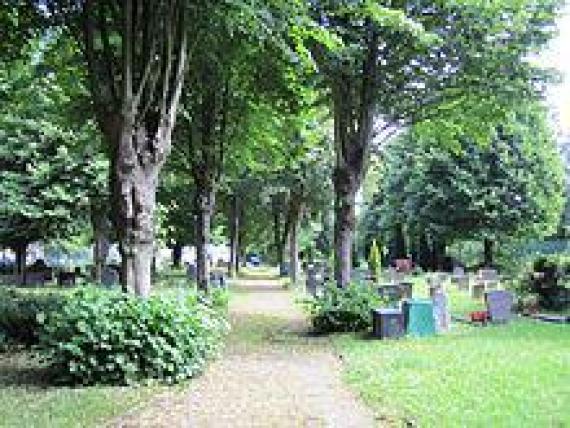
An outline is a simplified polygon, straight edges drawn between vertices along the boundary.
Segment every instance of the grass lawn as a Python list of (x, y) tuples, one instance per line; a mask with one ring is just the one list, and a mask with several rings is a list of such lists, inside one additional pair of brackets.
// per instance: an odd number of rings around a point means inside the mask
[(91, 427), (100, 426), (103, 422), (128, 411), (146, 401), (152, 395), (160, 391), (165, 387), (142, 387), (138, 388), (116, 387), (99, 387), (77, 388), (48, 386), (45, 375), (37, 361), (32, 358), (30, 352), (18, 352), (0, 353), (0, 427)]
[[(429, 338), (409, 338), (393, 341), (366, 340), (356, 335), (339, 335), (334, 338), (334, 343), (345, 362), (345, 378), (379, 415), (397, 423), (413, 422), (419, 426), (520, 427), (570, 427), (570, 326), (541, 323), (523, 318), (506, 325), (479, 327), (454, 323), (450, 333)], [(483, 308), (483, 303), (472, 299), (465, 293), (449, 289), (451, 313), (464, 316), (468, 311)]]

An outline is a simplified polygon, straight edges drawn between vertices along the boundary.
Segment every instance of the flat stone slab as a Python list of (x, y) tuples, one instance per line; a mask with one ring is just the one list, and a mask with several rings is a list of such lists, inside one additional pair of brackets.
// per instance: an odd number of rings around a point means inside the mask
[(553, 323), (559, 323), (563, 324), (566, 323), (570, 323), (570, 316), (557, 315), (545, 314), (535, 314), (537, 315), (533, 315), (533, 318), (541, 321)]

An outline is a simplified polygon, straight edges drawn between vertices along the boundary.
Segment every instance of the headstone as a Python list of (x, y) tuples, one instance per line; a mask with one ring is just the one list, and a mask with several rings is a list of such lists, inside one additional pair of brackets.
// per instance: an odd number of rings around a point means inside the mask
[(490, 319), (494, 322), (506, 322), (512, 319), (513, 314), (512, 310), (514, 302), (514, 298), (512, 293), (505, 290), (497, 290), (493, 291), (490, 291), (485, 294), (485, 300)]
[(8, 286), (16, 286), (20, 285), (21, 281), (21, 277), (20, 275), (8, 274), (2, 274), (4, 275), (0, 275), (0, 284)]
[(59, 272), (57, 280), (59, 286), (67, 287), (71, 287), (75, 285), (76, 281), (76, 276), (75, 272), (67, 272), (61, 271), (63, 272)]
[(210, 272), (210, 282), (212, 286), (219, 288), (225, 288), (226, 286), (226, 282), (224, 274), (220, 272), (215, 271), (211, 271), (213, 272)]
[(402, 289), (399, 285), (395, 284), (388, 284), (380, 286), (377, 290), (379, 296), (384, 299), (393, 304), (401, 300), (402, 298)]
[(477, 281), (479, 282), (474, 283), (471, 288), (471, 297), (475, 299), (481, 299), (483, 296), (485, 288), (485, 286), (484, 282)]
[(457, 277), (455, 278), (455, 282), (459, 291), (469, 291), (469, 277), (467, 276), (463, 276), (461, 277)]
[(288, 262), (284, 262), (280, 264), (279, 269), (279, 273), (280, 277), (285, 277), (289, 276), (290, 270), (290, 263)]
[(372, 311), (373, 329), (373, 336), (381, 339), (402, 337), (405, 333), (405, 328), (404, 317), (402, 311), (398, 309), (376, 309)]
[(459, 266), (455, 266), (453, 269), (453, 276), (456, 277), (460, 277), (465, 276), (465, 270), (463, 267)]
[(307, 271), (306, 278), (306, 292), (312, 296), (316, 296), (317, 294), (317, 288), (319, 280), (319, 277), (317, 271), (314, 267), (315, 266), (309, 266)]
[(407, 298), (411, 299), (412, 298), (413, 290), (413, 283), (409, 282), (400, 282), (399, 286), (401, 290), (401, 294), (403, 298)]
[(45, 284), (45, 273), (43, 272), (27, 272), (26, 274), (25, 281), (25, 285), (28, 286), (42, 286), (42, 288)]
[(442, 292), (437, 292), (432, 296), (435, 327), (437, 332), (445, 332), (449, 330), (451, 320), (450, 315), (448, 302), (448, 298), (446, 294)]
[(431, 300), (417, 299), (411, 299), (403, 301), (404, 320), (407, 333), (413, 336), (427, 336), (435, 334), (435, 326), (433, 310), (433, 303)]
[(190, 262), (187, 266), (187, 277), (192, 281), (196, 280), (197, 278), (197, 268), (195, 264), (191, 263)]
[(499, 281), (495, 280), (488, 280), (486, 281), (485, 282), (485, 289), (488, 290), (497, 290)]
[(496, 270), (494, 269), (480, 269), (478, 273), (479, 279), (484, 280), (482, 281), (498, 280), (498, 274)]
[(114, 286), (119, 284), (119, 275), (117, 271), (113, 268), (111, 267), (104, 267), (101, 273), (101, 283), (106, 287), (110, 288)]
[(398, 272), (405, 273), (409, 273), (412, 269), (413, 264), (411, 259), (396, 259), (395, 262), (396, 269)]

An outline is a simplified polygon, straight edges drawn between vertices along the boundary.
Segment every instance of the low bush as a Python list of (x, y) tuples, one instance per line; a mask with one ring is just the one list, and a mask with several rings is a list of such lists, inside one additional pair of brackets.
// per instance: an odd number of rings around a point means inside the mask
[(119, 385), (140, 383), (154, 379), (169, 383), (175, 383), (195, 375), (203, 369), (208, 358), (214, 355), (219, 348), (228, 326), (225, 316), (224, 297), (216, 294), (211, 298), (192, 293), (184, 293), (153, 296), (145, 300), (132, 295), (99, 289), (83, 289), (74, 293), (60, 310), (47, 318), (40, 344), (45, 360), (63, 382), (73, 384), (112, 384)]
[(8, 288), (4, 289), (0, 288), (0, 334), (8, 341), (18, 344), (29, 346), (37, 344), (39, 340), (42, 325), (40, 321), (52, 312), (62, 306), (65, 298), (65, 295), (54, 293), (33, 293), (22, 290)]
[(379, 297), (376, 289), (370, 286), (352, 283), (343, 288), (338, 288), (335, 283), (328, 283), (325, 288), (323, 294), (309, 299), (304, 299), (300, 302), (309, 316), (314, 330), (319, 333), (364, 331), (370, 328), (372, 323), (371, 310), (383, 306), (386, 302)]

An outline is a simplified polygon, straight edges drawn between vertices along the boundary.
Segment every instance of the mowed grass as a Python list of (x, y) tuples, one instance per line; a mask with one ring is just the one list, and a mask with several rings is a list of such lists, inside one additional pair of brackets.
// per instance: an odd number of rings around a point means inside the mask
[(0, 353), (0, 427), (95, 427), (100, 426), (111, 418), (132, 410), (146, 401), (153, 395), (161, 391), (165, 387), (80, 387), (76, 388), (52, 386), (46, 378), (46, 374), (37, 360), (27, 351)]
[[(345, 378), (374, 410), (388, 421), (396, 421), (396, 425), (410, 423), (423, 427), (570, 427), (570, 326), (541, 323), (526, 319), (518, 319), (507, 325), (476, 327), (461, 323), (453, 323), (450, 333), (428, 338), (407, 338), (393, 341), (365, 340), (359, 335), (341, 335), (334, 338), (335, 346), (345, 362)], [(470, 311), (485, 307), (481, 301), (471, 299), (468, 294), (448, 287), (452, 315), (464, 316)], [(422, 287), (418, 284), (418, 294), (423, 294)]]

